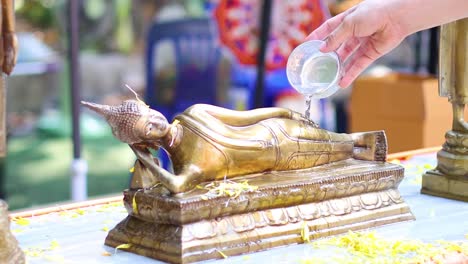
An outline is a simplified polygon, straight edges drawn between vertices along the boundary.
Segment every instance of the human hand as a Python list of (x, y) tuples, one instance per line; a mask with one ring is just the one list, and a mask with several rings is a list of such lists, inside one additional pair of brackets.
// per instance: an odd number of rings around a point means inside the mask
[(398, 23), (398, 10), (402, 6), (396, 1), (366, 0), (346, 11), (328, 20), (308, 36), (306, 40), (325, 40), (325, 44), (319, 49), (324, 52), (336, 51), (340, 59), (344, 64), (343, 70), (344, 74), (339, 83), (340, 87), (347, 87), (373, 62), (396, 47), (409, 33), (404, 30)]

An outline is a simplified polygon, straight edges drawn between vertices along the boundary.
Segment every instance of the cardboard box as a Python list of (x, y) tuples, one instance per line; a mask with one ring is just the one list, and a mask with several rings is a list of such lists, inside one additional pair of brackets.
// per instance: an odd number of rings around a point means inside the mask
[(429, 147), (441, 146), (445, 140), (444, 136), (446, 131), (450, 130), (452, 126), (452, 108), (446, 97), (439, 97), (437, 78), (413, 75), (391, 74), (383, 77), (363, 77), (356, 80), (351, 94), (350, 115), (350, 132), (381, 130), (386, 131), (390, 153), (405, 151)]

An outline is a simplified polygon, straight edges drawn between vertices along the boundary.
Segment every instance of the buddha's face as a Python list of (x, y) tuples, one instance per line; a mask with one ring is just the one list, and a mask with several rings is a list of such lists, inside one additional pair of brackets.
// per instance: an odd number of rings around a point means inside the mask
[(141, 116), (137, 122), (135, 129), (136, 129), (136, 133), (141, 139), (146, 140), (157, 141), (164, 137), (168, 132), (170, 128), (169, 124), (166, 118), (159, 112), (152, 109), (148, 110), (147, 114)]

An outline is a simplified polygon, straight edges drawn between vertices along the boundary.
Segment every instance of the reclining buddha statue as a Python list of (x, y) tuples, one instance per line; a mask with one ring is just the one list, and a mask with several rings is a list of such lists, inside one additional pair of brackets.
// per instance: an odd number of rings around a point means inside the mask
[[(401, 165), (385, 162), (387, 149), (386, 137), (383, 131), (346, 134), (335, 133), (319, 128), (315, 123), (296, 112), (283, 108), (262, 108), (246, 111), (236, 111), (205, 104), (195, 104), (179, 114), (170, 122), (160, 113), (138, 100), (127, 100), (119, 105), (113, 106), (82, 102), (86, 106), (105, 117), (117, 139), (128, 144), (137, 156), (130, 185), (123, 192), (123, 202), (129, 215), (113, 228), (106, 237), (105, 244), (112, 247), (129, 244), (128, 251), (171, 263), (185, 263), (220, 258), (220, 252), (232, 256), (300, 242), (344, 232), (415, 219), (397, 189), (404, 175)], [(161, 148), (167, 152), (172, 162), (172, 170), (165, 169), (153, 155), (153, 150)]]
[[(275, 171), (300, 170), (348, 159), (384, 161), (386, 154), (386, 139), (383, 131), (349, 134), (338, 134), (320, 128), (313, 122), (305, 118), (299, 113), (283, 108), (263, 108), (246, 111), (235, 111), (211, 105), (201, 104), (193, 105), (175, 117), (171, 124), (162, 114), (138, 100), (128, 100), (117, 106), (100, 105), (87, 102), (81, 103), (105, 117), (110, 126), (115, 137), (130, 145), (142, 166), (147, 169), (155, 180), (163, 185), (172, 193), (181, 193), (191, 190), (200, 183), (253, 174)], [(172, 162), (174, 174), (160, 166), (149, 150), (161, 148), (168, 153)]]

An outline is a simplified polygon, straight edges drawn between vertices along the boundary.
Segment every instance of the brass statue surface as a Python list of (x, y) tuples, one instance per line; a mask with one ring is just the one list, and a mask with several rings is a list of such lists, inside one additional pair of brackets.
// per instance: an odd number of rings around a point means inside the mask
[[(111, 126), (114, 134), (120, 140), (129, 144), (144, 167), (150, 169), (146, 178), (154, 177), (154, 182), (159, 181), (173, 193), (181, 193), (191, 190), (199, 183), (270, 171), (285, 171), (305, 169), (351, 158), (365, 160), (385, 161), (386, 152), (386, 139), (382, 131), (352, 134), (338, 134), (321, 129), (298, 113), (284, 108), (266, 108), (247, 111), (236, 111), (210, 105), (198, 104), (191, 107), (176, 117), (173, 123), (169, 124), (164, 116), (137, 100), (129, 100), (118, 106), (105, 106), (83, 102), (86, 106), (103, 115)], [(149, 149), (157, 149), (163, 147), (169, 154), (173, 164), (174, 174), (165, 170), (156, 163)]]
[(446, 140), (441, 151), (437, 153), (438, 164), (436, 169), (425, 174), (423, 178), (422, 191), (424, 193), (451, 198), (468, 201), (468, 124), (465, 119), (465, 107), (468, 103), (468, 19), (463, 19), (442, 26), (440, 40), (440, 63), (439, 92), (440, 96), (447, 97), (453, 108), (453, 117), (452, 128), (445, 135)]
[[(129, 251), (174, 263), (184, 263), (222, 257), (219, 251), (232, 255), (252, 252), (293, 243), (302, 243), (304, 239), (317, 238), (359, 229), (414, 219), (413, 215), (400, 196), (397, 188), (403, 177), (403, 167), (385, 162), (387, 149), (385, 133), (381, 131), (347, 134), (338, 134), (322, 129), (296, 112), (282, 108), (264, 108), (247, 111), (235, 111), (210, 105), (198, 104), (188, 108), (170, 123), (163, 115), (137, 100), (128, 100), (117, 106), (108, 106), (85, 102), (83, 104), (105, 117), (112, 129), (114, 136), (129, 145), (137, 156), (130, 186), (124, 193), (124, 203), (129, 215), (108, 234), (105, 244), (115, 247), (121, 244), (130, 244)], [(222, 192), (210, 197), (210, 186), (226, 182), (256, 187), (233, 194)], [(174, 174), (162, 168), (150, 150), (162, 148), (169, 154), (173, 164)], [(301, 236), (305, 228), (312, 230), (309, 234)]]
[(2, 200), (0, 200), (0, 263), (9, 264), (21, 264), (25, 262), (24, 254), (18, 246), (18, 242), (13, 235), (10, 230), (10, 224), (8, 214), (8, 207), (6, 203)]

